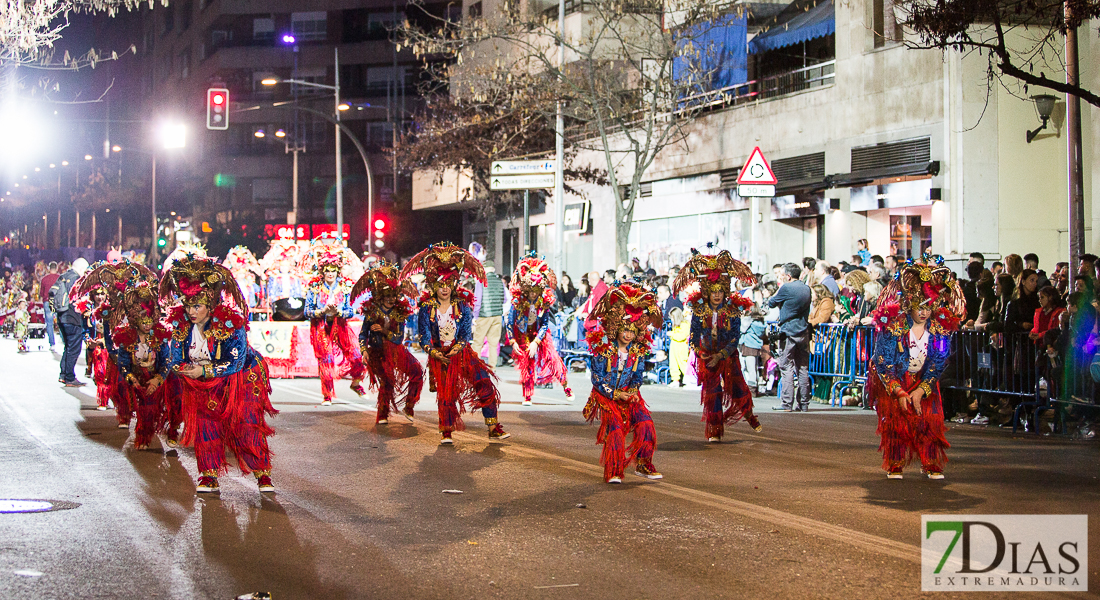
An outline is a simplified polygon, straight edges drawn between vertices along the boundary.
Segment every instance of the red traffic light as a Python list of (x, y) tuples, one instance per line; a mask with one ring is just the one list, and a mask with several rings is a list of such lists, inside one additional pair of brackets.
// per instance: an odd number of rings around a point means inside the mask
[(374, 226), (376, 230), (384, 230), (387, 224), (385, 220), (381, 218), (377, 218), (374, 222)]
[(215, 93), (213, 96), (212, 100), (215, 105), (222, 105), (224, 102), (224, 96), (221, 94)]
[(229, 118), (228, 111), (228, 89), (222, 88), (211, 88), (207, 90), (206, 104), (207, 112), (207, 128), (213, 130), (227, 130)]

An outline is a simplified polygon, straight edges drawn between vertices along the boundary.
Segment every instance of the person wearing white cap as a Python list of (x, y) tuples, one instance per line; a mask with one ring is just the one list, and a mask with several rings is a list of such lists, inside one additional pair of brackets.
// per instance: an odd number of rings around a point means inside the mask
[(60, 276), (51, 288), (49, 294), (51, 306), (61, 329), (64, 346), (64, 352), (62, 356), (59, 381), (69, 387), (79, 387), (85, 385), (75, 376), (75, 366), (82, 349), (84, 338), (83, 318), (70, 301), (70, 292), (78, 280), (88, 268), (89, 264), (84, 258), (77, 258), (72, 264), (70, 269)]

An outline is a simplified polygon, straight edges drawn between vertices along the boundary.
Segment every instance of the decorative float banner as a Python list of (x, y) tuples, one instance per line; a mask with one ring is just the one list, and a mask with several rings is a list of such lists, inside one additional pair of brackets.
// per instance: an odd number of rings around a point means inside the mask
[[(267, 359), (270, 377), (275, 379), (300, 377), (311, 378), (319, 376), (318, 367), (310, 339), (310, 321), (258, 322), (249, 322), (248, 340), (251, 346)], [(342, 379), (346, 374), (347, 368), (338, 349), (334, 346), (338, 368), (338, 374)], [(358, 336), (363, 321), (356, 320), (348, 323), (352, 331), (353, 343), (358, 344)]]

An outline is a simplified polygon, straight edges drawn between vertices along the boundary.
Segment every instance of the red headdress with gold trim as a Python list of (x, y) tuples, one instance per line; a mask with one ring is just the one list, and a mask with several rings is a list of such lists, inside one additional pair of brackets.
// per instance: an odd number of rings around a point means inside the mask
[(400, 278), (405, 279), (414, 274), (423, 273), (427, 284), (433, 292), (443, 285), (455, 288), (459, 286), (462, 275), (470, 276), (483, 284), (487, 283), (483, 264), (467, 251), (450, 243), (445, 242), (433, 245), (414, 256), (401, 270)]
[[(705, 299), (712, 291), (720, 291), (730, 294), (732, 280), (736, 278), (743, 284), (750, 285), (755, 283), (756, 279), (751, 270), (747, 265), (733, 258), (731, 254), (725, 250), (713, 255), (705, 255), (692, 248), (693, 255), (679, 272), (671, 287), (674, 294), (694, 283), (699, 283), (698, 288), (692, 295), (698, 294)], [(693, 297), (690, 301), (694, 303), (698, 299)]]
[(663, 316), (654, 294), (637, 284), (628, 282), (614, 284), (600, 299), (592, 311), (591, 316), (599, 325), (586, 335), (590, 345), (594, 353), (601, 353), (615, 344), (620, 331), (627, 330), (634, 332), (637, 340), (643, 343), (646, 349), (652, 344), (651, 330), (663, 326)]
[(399, 270), (397, 266), (384, 260), (379, 260), (357, 280), (352, 289), (350, 299), (353, 302), (364, 293), (369, 292), (371, 297), (363, 304), (364, 309), (368, 303), (376, 302), (387, 296), (399, 296), (403, 295), (409, 298), (416, 298), (416, 287), (412, 282), (406, 279), (401, 279)]
[(248, 248), (242, 245), (238, 245), (228, 251), (222, 265), (234, 272), (242, 270), (247, 270), (261, 277), (264, 274), (256, 257)]
[(342, 244), (320, 238), (313, 241), (308, 250), (301, 258), (299, 262), (299, 268), (305, 273), (312, 276), (312, 283), (319, 282), (326, 271), (335, 271), (343, 277), (353, 280), (362, 273), (362, 265), (360, 260), (352, 251)]
[(97, 290), (102, 290), (106, 295), (106, 306), (108, 307), (109, 325), (111, 329), (117, 326), (126, 315), (124, 304), (124, 296), (128, 289), (140, 283), (156, 288), (158, 281), (157, 274), (144, 265), (126, 259), (119, 263), (99, 262), (92, 266), (74, 285), (70, 293), (70, 298), (74, 300), (89, 295)]
[(202, 304), (212, 310), (222, 304), (224, 300), (231, 299), (235, 305), (236, 312), (248, 312), (248, 306), (232, 273), (213, 259), (192, 254), (188, 254), (176, 260), (160, 282), (159, 296), (165, 301), (175, 294), (185, 306)]
[(555, 273), (545, 261), (536, 257), (533, 254), (520, 260), (513, 273), (510, 283), (510, 292), (513, 299), (526, 299), (528, 292), (533, 289), (540, 290), (544, 300), (551, 304), (554, 300), (554, 292), (557, 286), (557, 278)]
[(954, 272), (944, 265), (942, 257), (933, 257), (926, 255), (920, 260), (909, 259), (899, 266), (894, 279), (888, 283), (879, 296), (880, 300), (876, 321), (888, 312), (897, 313), (908, 313), (922, 306), (928, 307), (932, 311), (931, 324), (943, 332), (950, 332), (958, 329), (959, 322), (965, 315), (965, 297)]

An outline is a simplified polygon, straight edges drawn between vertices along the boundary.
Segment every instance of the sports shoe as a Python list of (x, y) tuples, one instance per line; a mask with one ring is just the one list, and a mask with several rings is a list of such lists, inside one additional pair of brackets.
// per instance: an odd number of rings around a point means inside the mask
[(501, 441), (510, 437), (510, 434), (506, 432), (501, 425), (497, 423), (490, 428), (489, 432), (489, 436), (490, 442)]
[(65, 382), (65, 387), (84, 387), (86, 384), (83, 382), (75, 379), (70, 381)]
[(637, 475), (648, 479), (655, 480), (663, 479), (663, 475), (656, 470), (651, 463), (640, 463), (636, 465), (634, 473)]
[(609, 484), (621, 484), (622, 482), (622, 478), (620, 477), (612, 477), (607, 480), (608, 485)]
[(980, 425), (989, 425), (989, 418), (983, 415), (979, 415), (969, 421), (971, 424)]
[(365, 396), (366, 392), (362, 385), (358, 383), (353, 383), (350, 387), (351, 390), (361, 397)]
[(526, 399), (522, 401), (522, 406), (532, 406), (533, 404), (531, 400), (527, 399)]
[(746, 419), (747, 422), (750, 426), (755, 432), (762, 432), (762, 427), (758, 419), (754, 414), (750, 413)]
[(407, 408), (400, 414), (410, 423), (414, 422), (414, 408)]
[(575, 396), (571, 388), (567, 386), (564, 390), (567, 401), (572, 402), (575, 400)]
[(710, 443), (719, 443), (721, 442), (721, 438), (719, 437), (709, 437), (707, 441)]
[(97, 406), (96, 409), (98, 411), (105, 411), (107, 410), (107, 406)]
[(197, 493), (219, 493), (220, 491), (218, 480), (216, 476), (207, 475), (203, 475), (199, 478), (196, 490)]
[(375, 424), (381, 425), (385, 425), (389, 423), (388, 419), (382, 418), (384, 419), (378, 419)]
[(442, 438), (440, 444), (443, 445), (454, 445), (454, 440), (453, 440), (450, 432), (442, 432)]
[(888, 479), (902, 479), (903, 477), (902, 471), (898, 470), (889, 471), (887, 475)]
[(118, 426), (119, 429), (128, 429), (129, 427), (129, 423), (120, 423)]
[(333, 405), (331, 400), (326, 398), (321, 402), (321, 406), (329, 406)]
[(682, 383), (677, 380), (675, 380), (670, 382), (667, 386), (668, 387), (676, 389), (682, 387)]
[(258, 491), (262, 493), (267, 492), (275, 492), (275, 487), (269, 474), (257, 475)]
[(965, 414), (961, 414), (951, 419), (952, 422), (960, 424), (966, 424), (969, 420)]
[(926, 470), (927, 477), (932, 480), (943, 480), (944, 476), (941, 471), (933, 470)]

